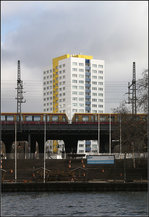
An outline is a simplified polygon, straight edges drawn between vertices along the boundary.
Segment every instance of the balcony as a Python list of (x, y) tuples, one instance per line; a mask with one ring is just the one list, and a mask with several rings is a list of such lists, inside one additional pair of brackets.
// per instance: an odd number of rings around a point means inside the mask
[(90, 106), (91, 104), (91, 102), (86, 102), (85, 104), (86, 106)]
[(91, 82), (91, 79), (90, 78), (86, 78), (85, 81), (86, 82)]
[(85, 98), (87, 99), (91, 99), (91, 96), (90, 95), (86, 95)]
[(86, 65), (85, 66), (85, 70), (90, 70), (90, 66)]
[(85, 75), (88, 76), (90, 76), (91, 75), (89, 71), (85, 71)]
[[(85, 86), (86, 88), (90, 88), (91, 86), (91, 84), (85, 84)], [(87, 91), (88, 89), (85, 90)], [(89, 91), (90, 91), (90, 90), (89, 89)]]

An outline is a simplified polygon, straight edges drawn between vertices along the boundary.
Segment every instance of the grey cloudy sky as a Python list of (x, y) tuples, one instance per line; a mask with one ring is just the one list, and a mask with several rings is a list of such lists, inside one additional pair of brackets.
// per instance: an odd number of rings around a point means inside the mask
[(50, 66), (53, 58), (67, 53), (74, 54), (80, 53), (87, 55), (91, 55), (96, 59), (100, 59), (105, 60), (105, 65), (106, 69), (105, 80), (106, 96), (105, 100), (106, 104), (106, 112), (110, 112), (112, 108), (117, 106), (126, 96), (128, 81), (132, 81), (132, 62), (136, 60), (137, 74), (138, 79), (141, 75), (142, 71), (148, 67), (148, 1), (124, 1), (120, 2), (116, 1), (103, 1), (98, 2), (90, 1), (69, 1), (62, 2), (42, 1), (5, 1), (1, 2), (2, 18), (2, 31), (1, 35), (2, 51), (2, 64), (1, 68), (2, 84), (2, 112), (16, 112), (16, 94), (17, 60), (20, 59), (21, 63), (21, 70), (25, 93), (26, 103), (22, 105), (23, 112), (42, 112), (42, 72)]

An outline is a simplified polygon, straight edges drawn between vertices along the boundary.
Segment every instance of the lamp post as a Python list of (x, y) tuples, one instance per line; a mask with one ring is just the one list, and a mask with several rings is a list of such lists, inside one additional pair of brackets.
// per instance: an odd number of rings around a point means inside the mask
[(109, 152), (111, 155), (111, 113), (109, 116)]
[(100, 115), (98, 113), (98, 153), (100, 153)]
[(15, 123), (15, 183), (17, 180), (17, 120)]
[(122, 152), (122, 128), (121, 115), (120, 116), (120, 155)]
[(46, 162), (46, 115), (44, 115), (45, 120), (44, 121), (44, 177), (42, 178), (44, 178), (43, 182), (45, 183), (45, 174), (46, 164), (45, 160)]

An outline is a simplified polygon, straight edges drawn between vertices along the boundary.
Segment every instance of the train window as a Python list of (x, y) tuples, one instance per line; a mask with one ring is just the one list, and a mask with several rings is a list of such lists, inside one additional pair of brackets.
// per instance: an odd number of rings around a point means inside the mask
[(147, 116), (141, 116), (141, 120), (146, 121), (147, 120)]
[(1, 115), (1, 121), (5, 121), (5, 115)]
[(104, 116), (100, 116), (100, 121), (105, 121), (106, 119), (106, 117)]
[(53, 117), (52, 115), (52, 121), (58, 121), (58, 116), (54, 115)]
[(40, 121), (41, 119), (41, 117), (39, 116), (34, 116), (34, 121)]
[(32, 121), (32, 116), (30, 115), (28, 116), (26, 116), (25, 119), (27, 121)]
[(114, 122), (115, 122), (115, 116), (111, 116), (111, 121)]
[(95, 115), (95, 121), (98, 121), (98, 115)]
[(79, 120), (79, 117), (77, 115), (76, 117), (76, 122), (80, 121)]
[(82, 121), (87, 122), (85, 121), (89, 121), (89, 117), (87, 116), (82, 116)]
[(47, 122), (51, 121), (50, 120), (50, 116), (49, 115), (45, 117), (47, 117)]
[(62, 119), (63, 122), (67, 121), (66, 120), (65, 116), (63, 116)]
[(14, 116), (13, 115), (11, 116), (7, 116), (7, 121), (13, 121), (14, 120)]
[(43, 115), (43, 121), (45, 121), (45, 115)]
[[(20, 120), (19, 116), (20, 117), (18, 114), (17, 117), (17, 121), (19, 121)], [(23, 121), (23, 116), (21, 115), (21, 121)]]
[(94, 116), (92, 114), (91, 119), (91, 121), (94, 122)]

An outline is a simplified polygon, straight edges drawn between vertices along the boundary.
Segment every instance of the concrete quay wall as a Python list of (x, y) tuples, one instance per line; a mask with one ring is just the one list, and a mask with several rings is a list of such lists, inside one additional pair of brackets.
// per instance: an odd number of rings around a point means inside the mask
[(2, 184), (1, 188), (2, 192), (54, 192), (60, 192), (58, 191), (65, 192), (90, 192), (97, 191), (95, 192), (115, 191), (147, 191), (148, 187), (147, 183), (121, 183), (95, 182), (51, 182), (47, 183), (2, 183)]

